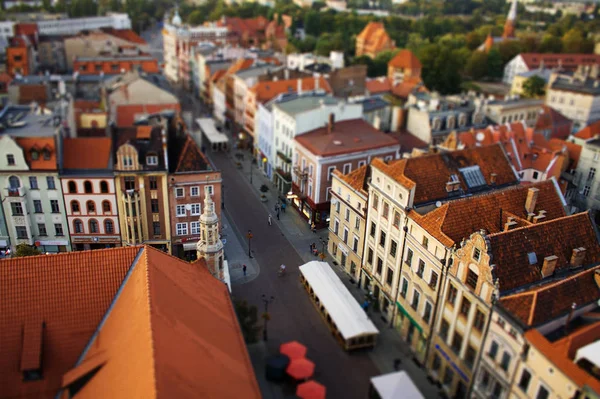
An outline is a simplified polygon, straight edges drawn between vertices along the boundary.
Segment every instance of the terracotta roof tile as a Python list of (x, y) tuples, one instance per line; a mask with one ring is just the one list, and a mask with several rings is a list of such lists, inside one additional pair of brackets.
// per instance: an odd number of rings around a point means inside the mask
[(110, 162), (112, 147), (112, 142), (110, 138), (102, 137), (88, 138), (68, 138), (63, 140), (63, 167), (66, 169), (106, 169), (110, 167)]
[(147, 43), (146, 41), (131, 29), (121, 29), (107, 28), (103, 28), (102, 31), (118, 38), (137, 44), (146, 45)]
[[(541, 268), (544, 258), (553, 255), (558, 257), (556, 271), (568, 270), (573, 249), (582, 247), (586, 249), (583, 264), (588, 265), (600, 262), (600, 249), (589, 213), (585, 212), (498, 233), (487, 235), (491, 255), (490, 263), (495, 265), (493, 273), (499, 281), (500, 291), (505, 292), (521, 286), (536, 282), (542, 279)], [(530, 258), (529, 254), (535, 254), (535, 263), (530, 265)]]
[[(301, 82), (301, 87), (302, 91), (311, 91), (315, 89), (315, 77), (305, 77), (307, 78), (272, 81), (267, 81), (259, 82), (249, 90), (256, 94), (256, 102), (264, 103), (267, 102), (281, 94), (293, 92), (297, 92), (298, 82), (300, 80)], [(323, 77), (319, 77), (319, 88), (327, 93), (331, 93), (331, 88), (328, 81)]]
[(391, 92), (392, 88), (392, 85), (389, 79), (387, 77), (383, 78), (379, 78), (369, 79), (366, 82), (366, 89), (371, 95)]
[[(77, 396), (83, 398), (125, 398), (134, 397), (155, 398), (230, 397), (261, 398), (260, 393), (227, 288), (223, 283), (213, 278), (202, 261), (192, 264), (170, 256), (151, 247), (125, 247), (119, 248), (15, 259), (0, 261), (0, 352), (0, 398), (19, 397), (54, 398), (61, 387), (85, 377)], [(42, 360), (42, 381), (24, 382), (18, 365), (21, 358), (23, 324), (45, 321)]]
[(177, 163), (177, 167), (174, 173), (187, 172), (199, 172), (209, 170), (210, 163), (198, 147), (195, 141), (187, 133), (185, 143), (182, 149)]
[(517, 294), (507, 296), (500, 299), (500, 304), (525, 326), (530, 327), (546, 323), (569, 312), (574, 301), (578, 307), (583, 307), (600, 299), (600, 288), (595, 280), (596, 270), (600, 270), (600, 266), (596, 266), (587, 270), (579, 272), (567, 278), (553, 281)]
[[(571, 120), (555, 109), (546, 105), (542, 105), (542, 112), (538, 116), (535, 126), (535, 131), (541, 131), (551, 129), (554, 134), (550, 137), (565, 139), (568, 137), (572, 129), (573, 120)], [(560, 133), (560, 136), (557, 136), (556, 133)]]
[[(382, 171), (408, 188), (415, 186), (414, 204), (416, 205), (453, 198), (454, 194), (447, 192), (446, 185), (454, 174), (457, 177), (463, 192), (483, 191), (493, 187), (501, 187), (507, 185), (517, 184), (518, 180), (501, 146), (496, 144), (457, 151), (433, 154), (391, 162), (388, 165), (378, 160), (377, 165)], [(469, 188), (464, 176), (458, 169), (477, 165), (486, 184), (480, 186)], [(496, 173), (496, 181), (493, 186), (491, 182), (492, 173)]]
[[(27, 397), (54, 398), (61, 385), (62, 375), (74, 365), (113, 299), (135, 257), (140, 249), (135, 246), (122, 248), (20, 258), (0, 261), (0, 347), (0, 398)], [(22, 337), (24, 324), (45, 322), (42, 346), (42, 369), (43, 379), (39, 381), (25, 382), (19, 367), (23, 346)]]
[(385, 30), (383, 23), (379, 22), (369, 22), (362, 31), (358, 34), (357, 38), (362, 39), (369, 39), (372, 35), (378, 31)]
[(419, 60), (413, 52), (407, 49), (402, 49), (389, 61), (388, 66), (396, 68), (416, 69), (420, 69), (422, 66)]
[(484, 229), (488, 234), (502, 232), (507, 219), (510, 216), (523, 220), (526, 226), (527, 213), (525, 209), (525, 204), (529, 188), (534, 187), (539, 190), (535, 208), (536, 213), (542, 210), (546, 211), (546, 221), (562, 217), (566, 215), (562, 196), (552, 180), (532, 184), (528, 186), (517, 186), (481, 195), (450, 201), (439, 208), (422, 216), (413, 211), (408, 215), (447, 247), (460, 243), (462, 239), (467, 238), (474, 232)]
[(368, 175), (368, 166), (364, 165), (345, 175), (340, 171), (336, 169), (333, 173), (355, 190), (367, 194), (366, 188)]
[(396, 96), (405, 99), (412, 93), (416, 91), (417, 92), (427, 92), (427, 89), (423, 85), (422, 81), (415, 79), (410, 79), (405, 81), (404, 81), (397, 84), (392, 87), (392, 93)]
[(530, 71), (531, 70), (539, 68), (542, 62), (545, 69), (553, 69), (560, 66), (562, 69), (571, 70), (575, 70), (580, 65), (587, 65), (600, 64), (600, 55), (590, 54), (575, 54), (571, 53), (569, 54), (547, 53), (521, 53), (520, 55)]
[(295, 141), (299, 143), (313, 154), (323, 156), (331, 156), (394, 146), (399, 147), (397, 140), (390, 136), (376, 129), (367, 122), (362, 119), (355, 119), (335, 122), (332, 133), (328, 131), (328, 127), (319, 128), (295, 137)]
[(585, 140), (594, 138), (598, 135), (600, 134), (600, 120), (599, 120), (585, 127), (575, 134), (575, 137), (577, 137)]
[[(16, 143), (22, 148), (27, 162), (32, 170), (57, 170), (57, 163), (55, 142), (53, 137), (20, 137), (15, 139)], [(36, 151), (38, 152), (38, 160), (33, 159), (32, 153)], [(46, 158), (43, 154), (44, 151), (48, 151), (50, 157)]]

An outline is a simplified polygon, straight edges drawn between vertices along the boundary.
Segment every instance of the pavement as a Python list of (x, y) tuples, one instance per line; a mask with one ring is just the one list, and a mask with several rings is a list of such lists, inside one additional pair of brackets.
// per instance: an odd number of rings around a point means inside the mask
[[(402, 359), (400, 369), (407, 372), (426, 398), (440, 397), (438, 388), (427, 379), (426, 374), (412, 359), (411, 351), (394, 329), (382, 320), (379, 313), (370, 313), (371, 318), (380, 331), (377, 346), (370, 350), (345, 352), (334, 339), (300, 284), (298, 267), (306, 262), (319, 259), (309, 252), (310, 243), (316, 243), (318, 249), (322, 250), (322, 240), (327, 238), (329, 232), (325, 229), (312, 233), (308, 224), (290, 205), (277, 221), (274, 207), (279, 197), (275, 187), (259, 169), (251, 164), (251, 154), (245, 151), (241, 170), (236, 165), (231, 153), (209, 153), (208, 155), (223, 175), (225, 198), (225, 207), (222, 211), (226, 254), (231, 270), (232, 292), (234, 298), (244, 299), (264, 311), (261, 295), (274, 296), (274, 301), (269, 306), (268, 341), (249, 345), (248, 348), (261, 390), (264, 398), (294, 398), (294, 389), (287, 384), (278, 384), (265, 380), (265, 359), (277, 352), (280, 344), (292, 340), (297, 340), (308, 347), (307, 357), (316, 363), (314, 379), (327, 387), (327, 396), (333, 398), (367, 398), (370, 377), (394, 371), (394, 359)], [(325, 259), (350, 291), (361, 304), (365, 298), (365, 292), (358, 288), (341, 268), (335, 265), (329, 254)], [(248, 247), (246, 233), (250, 228), (253, 232), (252, 247), (252, 258), (248, 257)], [(266, 194), (268, 201), (261, 202), (259, 188), (264, 184), (271, 189)], [(281, 263), (286, 264), (286, 276), (277, 277), (277, 269)], [(247, 264), (247, 276), (243, 275), (240, 267)], [(273, 225), (269, 226), (267, 220), (269, 212), (272, 216)], [(252, 167), (252, 185), (249, 181)]]

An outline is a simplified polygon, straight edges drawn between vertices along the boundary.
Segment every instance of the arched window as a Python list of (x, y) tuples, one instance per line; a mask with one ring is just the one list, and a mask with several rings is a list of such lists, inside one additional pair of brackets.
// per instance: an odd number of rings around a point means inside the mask
[(95, 219), (91, 219), (89, 222), (89, 225), (90, 233), (95, 234), (93, 233), (98, 233), (99, 231), (98, 227), (98, 223)]
[(75, 182), (73, 181), (69, 181), (68, 184), (68, 192), (71, 193), (77, 193), (77, 187)]
[(75, 233), (83, 233), (83, 224), (81, 220), (79, 219), (75, 219), (74, 222), (74, 229)]
[(109, 187), (107, 182), (105, 181), (101, 181), (100, 184), (100, 189), (101, 193), (109, 193)]
[(111, 205), (109, 201), (107, 200), (106, 200), (102, 202), (102, 209), (104, 213), (110, 213), (111, 211)]
[(87, 193), (93, 193), (92, 184), (90, 181), (85, 181), (84, 184), (84, 192)]
[(71, 211), (75, 213), (76, 212), (80, 212), (80, 205), (78, 201), (76, 200), (72, 200), (71, 203)]
[(104, 221), (105, 233), (107, 234), (114, 233), (114, 226), (112, 220), (108, 219)]
[(95, 207), (95, 203), (94, 202), (90, 200), (91, 201), (87, 201), (86, 206), (88, 214), (89, 213), (95, 213), (96, 211)]
[(20, 181), (18, 177), (14, 176), (10, 176), (9, 179), (9, 184), (11, 189), (18, 189), (20, 186)]

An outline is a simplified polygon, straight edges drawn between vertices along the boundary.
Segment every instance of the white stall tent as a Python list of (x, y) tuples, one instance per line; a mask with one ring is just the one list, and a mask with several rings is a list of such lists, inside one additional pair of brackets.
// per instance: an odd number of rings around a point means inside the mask
[(596, 340), (598, 341), (593, 342), (578, 349), (576, 353), (575, 360), (576, 364), (580, 359), (585, 359), (597, 367), (600, 367), (600, 340)]
[(400, 398), (405, 399), (424, 399), (424, 397), (418, 389), (408, 374), (404, 371), (391, 373), (382, 375), (371, 378), (371, 386), (377, 393), (381, 399), (396, 399)]
[(213, 149), (216, 149), (220, 147), (226, 147), (229, 140), (227, 136), (223, 132), (218, 131), (212, 118), (196, 118), (196, 123), (199, 127)]
[(302, 274), (314, 291), (314, 292), (333, 320), (339, 332), (345, 340), (366, 335), (370, 335), (379, 334), (378, 330), (358, 303), (329, 265), (327, 262), (311, 261), (299, 267)]

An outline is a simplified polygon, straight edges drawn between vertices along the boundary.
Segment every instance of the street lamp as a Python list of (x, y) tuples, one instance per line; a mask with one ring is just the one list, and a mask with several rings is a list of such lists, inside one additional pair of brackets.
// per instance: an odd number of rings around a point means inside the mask
[(263, 317), (264, 321), (263, 336), (263, 340), (266, 341), (268, 340), (267, 327), (267, 322), (269, 318), (268, 309), (268, 305), (274, 301), (274, 296), (267, 297), (265, 294), (262, 294), (262, 300), (264, 304), (264, 312)]
[(252, 234), (251, 230), (248, 230), (248, 232), (246, 236), (248, 240), (248, 254), (249, 258), (252, 258), (251, 251), (251, 239), (253, 238), (253, 234)]

